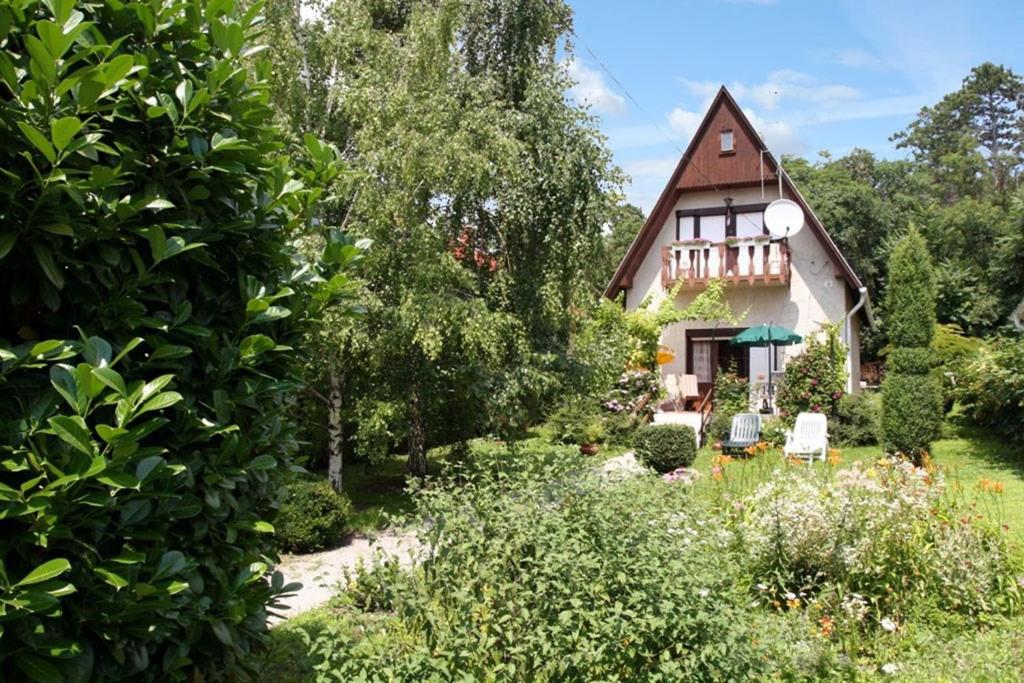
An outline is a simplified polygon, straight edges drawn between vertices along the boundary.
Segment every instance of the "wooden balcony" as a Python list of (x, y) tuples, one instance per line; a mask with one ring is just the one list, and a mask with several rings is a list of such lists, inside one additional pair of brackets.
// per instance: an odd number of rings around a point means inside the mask
[(744, 238), (720, 243), (698, 240), (678, 242), (662, 247), (662, 285), (667, 290), (682, 280), (684, 289), (702, 288), (713, 278), (718, 278), (729, 284), (770, 285), (788, 285), (790, 278), (790, 254), (788, 246), (784, 241), (770, 241), (765, 238)]

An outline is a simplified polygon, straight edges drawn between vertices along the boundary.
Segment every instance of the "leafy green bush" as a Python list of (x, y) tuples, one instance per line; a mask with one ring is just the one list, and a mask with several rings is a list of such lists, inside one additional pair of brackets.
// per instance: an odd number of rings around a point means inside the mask
[(935, 328), (936, 285), (927, 244), (914, 227), (893, 248), (889, 264), (890, 273), (885, 300), (886, 323), (892, 345), (890, 366), (882, 385), (882, 410), (881, 433), (885, 449), (919, 460), (940, 433), (942, 410), (941, 388), (931, 373), (930, 350)]
[(821, 326), (820, 332), (807, 339), (803, 352), (787, 361), (783, 380), (776, 392), (776, 405), (781, 416), (791, 425), (800, 412), (819, 412), (831, 416), (835, 414), (838, 403), (845, 391), (846, 379), (845, 363), (846, 349), (840, 338), (838, 325), (827, 323)]
[(635, 454), (641, 462), (659, 472), (668, 472), (678, 468), (692, 465), (696, 457), (696, 438), (694, 430), (687, 425), (665, 424), (649, 424), (638, 429), (634, 439)]
[(416, 572), (399, 571), (393, 561), (357, 573), (347, 597), (359, 610), (360, 634), (344, 623), (310, 635), (310, 656), (325, 679), (357, 680), (371, 671), (373, 680), (461, 680), (548, 681), (641, 680), (753, 680), (776, 661), (772, 639), (762, 638), (761, 617), (748, 613), (749, 596), (739, 587), (730, 562), (723, 562), (718, 529), (696, 523), (698, 517), (679, 514), (687, 507), (688, 492), (650, 477), (609, 483), (590, 470), (578, 455), (553, 463), (524, 454), (505, 471), (475, 479), (470, 486), (436, 485), (418, 496), (418, 514), (426, 559)]
[[(310, 165), (295, 169), (284, 158), (263, 81), (249, 77), (247, 36), (255, 30), (255, 11), (241, 12), (232, 3), (20, 1), (1, 5), (0, 79), (4, 81), (0, 198), (0, 461), (4, 543), (0, 547), (3, 636), (0, 645), (0, 677), (9, 680), (191, 680), (241, 676), (266, 632), (266, 604), (284, 588), (280, 574), (266, 575), (275, 553), (270, 519), (295, 440), (284, 414), (290, 389), (299, 384), (293, 347), (312, 309), (344, 282), (327, 269), (303, 263), (288, 245), (289, 235), (310, 222), (323, 186), (340, 172), (338, 151), (307, 139)], [(332, 259), (342, 261), (353, 251), (330, 239)]]
[(761, 440), (771, 448), (780, 448), (784, 445), (788, 428), (786, 422), (782, 419), (778, 417), (770, 417), (762, 423)]
[(709, 434), (712, 440), (726, 440), (730, 434), (732, 417), (738, 413), (749, 412), (750, 408), (749, 383), (748, 379), (737, 374), (735, 364), (727, 371), (720, 371), (716, 376), (714, 385), (713, 410), (712, 420), (709, 425)]
[(274, 524), (275, 531), (282, 549), (292, 552), (305, 553), (318, 551), (331, 547), (343, 539), (352, 511), (352, 506), (347, 496), (334, 490), (328, 481), (321, 479), (297, 479), (288, 484)]
[(582, 445), (604, 441), (604, 430), (601, 416), (594, 410), (588, 409), (584, 402), (578, 400), (565, 404), (548, 418), (551, 429), (553, 443)]
[(964, 407), (965, 415), (974, 422), (1016, 442), (1024, 442), (1024, 366), (1024, 338), (1019, 337), (996, 340), (987, 348), (982, 349), (974, 359), (965, 365), (958, 382), (957, 395)]
[(841, 398), (837, 408), (836, 419), (831, 426), (831, 435), (836, 445), (849, 446), (860, 446), (877, 444), (879, 439), (881, 411), (881, 396), (875, 391), (862, 391), (857, 393), (846, 395)]

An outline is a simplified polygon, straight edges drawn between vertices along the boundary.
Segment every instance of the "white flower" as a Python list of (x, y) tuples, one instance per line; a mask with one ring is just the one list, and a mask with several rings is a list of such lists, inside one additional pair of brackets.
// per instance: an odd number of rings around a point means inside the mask
[(884, 617), (880, 622), (881, 627), (887, 632), (893, 632), (897, 629), (897, 624), (893, 620), (888, 617)]
[(791, 592), (787, 592), (784, 597), (788, 600), (795, 600), (797, 596), (793, 593)]
[(888, 675), (894, 675), (898, 670), (897, 664), (893, 663), (887, 663), (881, 666), (881, 673)]
[(702, 598), (705, 598), (709, 596), (711, 591), (707, 588), (702, 588), (698, 591), (698, 595)]

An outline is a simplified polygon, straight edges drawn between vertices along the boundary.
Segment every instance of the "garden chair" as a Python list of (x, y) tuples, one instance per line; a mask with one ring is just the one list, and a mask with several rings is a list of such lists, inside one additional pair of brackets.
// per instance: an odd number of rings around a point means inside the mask
[(798, 414), (793, 431), (786, 432), (786, 439), (783, 452), (785, 457), (797, 457), (812, 460), (817, 459), (826, 460), (828, 451), (827, 417), (820, 413), (805, 413)]
[(722, 443), (722, 453), (727, 454), (741, 454), (749, 447), (757, 443), (760, 437), (761, 425), (761, 416), (754, 413), (741, 413), (733, 415), (729, 439)]
[(678, 411), (686, 410), (687, 402), (691, 402), (699, 398), (696, 375), (678, 374), (666, 374), (663, 380), (667, 395), (666, 405), (671, 404), (672, 409)]

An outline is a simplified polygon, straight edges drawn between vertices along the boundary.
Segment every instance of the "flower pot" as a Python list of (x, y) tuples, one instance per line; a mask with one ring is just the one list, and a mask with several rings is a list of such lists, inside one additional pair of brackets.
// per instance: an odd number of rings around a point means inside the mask
[(589, 443), (587, 444), (580, 444), (580, 450), (581, 454), (591, 456), (597, 454), (599, 449), (598, 445), (595, 443)]

